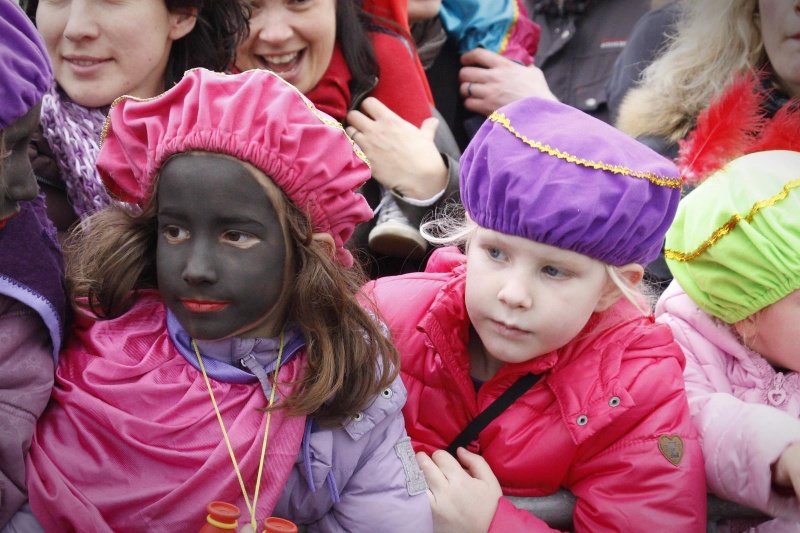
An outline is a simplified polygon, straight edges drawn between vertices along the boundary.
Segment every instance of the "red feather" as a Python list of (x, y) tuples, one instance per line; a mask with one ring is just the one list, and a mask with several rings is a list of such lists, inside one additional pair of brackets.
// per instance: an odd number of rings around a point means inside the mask
[(679, 141), (680, 152), (677, 162), (685, 181), (694, 184), (698, 183), (733, 159), (744, 154), (763, 125), (764, 120), (760, 105), (762, 99), (759, 95), (758, 78), (754, 73), (736, 77), (720, 97), (698, 116), (696, 127), (685, 140)]
[(755, 143), (747, 149), (747, 153), (775, 150), (787, 150), (800, 152), (800, 102), (791, 102), (782, 107), (765, 125)]

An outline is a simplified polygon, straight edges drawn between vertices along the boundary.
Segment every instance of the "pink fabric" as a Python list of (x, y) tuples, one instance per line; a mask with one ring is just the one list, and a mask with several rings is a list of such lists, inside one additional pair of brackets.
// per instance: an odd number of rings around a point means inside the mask
[(517, 6), (519, 10), (519, 16), (510, 30), (509, 38), (506, 46), (503, 52), (504, 56), (519, 62), (527, 66), (533, 63), (537, 51), (540, 38), (541, 30), (540, 26), (534, 22), (529, 18), (524, 4), (522, 0), (517, 0)]
[(372, 176), (366, 158), (346, 134), (340, 124), (318, 110), (295, 88), (267, 70), (253, 70), (234, 75), (214, 73), (204, 69), (189, 70), (174, 87), (157, 97), (146, 100), (124, 97), (116, 100), (112, 106), (97, 163), (98, 169), (110, 192), (121, 200), (145, 206), (151, 199), (154, 180), (164, 163), (174, 154), (190, 151), (202, 151), (226, 154), (251, 163), (272, 179), (298, 207), (309, 212), (316, 232), (328, 232), (334, 237), (338, 260), (349, 267), (353, 262), (352, 256), (343, 246), (353, 232), (356, 225), (372, 218), (372, 212), (363, 196), (354, 192)]
[[(196, 531), (205, 523), (205, 504), (216, 499), (236, 504), (242, 512), (241, 524), (250, 519), (202, 374), (193, 368), (173, 346), (165, 326), (166, 308), (155, 291), (145, 291), (135, 306), (121, 318), (100, 322), (79, 321), (69, 344), (61, 355), (51, 404), (39, 422), (27, 463), (31, 509), (47, 531)], [(249, 494), (253, 498), (264, 431), (266, 398), (259, 384), (231, 384), (210, 380)], [(260, 520), (269, 515), (282, 492), (297, 457), (306, 417), (288, 417), (278, 410), (271, 417), (267, 454), (256, 514)], [(299, 379), (306, 358), (297, 356), (279, 372), (280, 383)], [(279, 388), (280, 397), (289, 391)]]
[[(699, 309), (677, 283), (673, 282), (663, 294), (656, 307), (657, 321), (669, 325), (687, 358), (684, 374), (691, 416), (700, 436), (709, 490), (720, 497), (759, 509), (770, 515), (796, 521), (800, 519), (800, 503), (797, 498), (781, 495), (771, 489), (771, 466), (790, 443), (800, 443), (800, 375), (778, 373), (762, 357), (743, 346), (731, 327)], [(788, 531), (781, 528), (782, 520), (772, 524), (759, 526), (758, 531)], [(793, 524), (791, 531), (798, 531), (798, 524)]]

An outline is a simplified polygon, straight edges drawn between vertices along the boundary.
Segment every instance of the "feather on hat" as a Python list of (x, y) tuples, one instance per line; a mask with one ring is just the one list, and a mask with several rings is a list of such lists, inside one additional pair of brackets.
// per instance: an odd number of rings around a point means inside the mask
[(680, 202), (675, 219), (666, 236), (665, 258), (672, 274), (681, 287), (700, 308), (728, 323), (734, 323), (774, 303), (800, 287), (800, 237), (796, 230), (800, 215), (800, 108), (796, 101), (785, 104), (773, 117), (767, 117), (761, 108), (767, 97), (754, 74), (736, 79), (724, 94), (698, 118), (697, 128), (681, 146), (679, 165), (685, 178), (694, 182), (702, 182)]
[(677, 163), (685, 182), (691, 185), (696, 185), (731, 161), (745, 154), (773, 150), (800, 151), (800, 108), (795, 101), (785, 105), (771, 118), (767, 118), (762, 105), (766, 97), (760, 84), (760, 76), (752, 71), (735, 78), (720, 97), (698, 116), (696, 127), (685, 140), (679, 141), (680, 152)]

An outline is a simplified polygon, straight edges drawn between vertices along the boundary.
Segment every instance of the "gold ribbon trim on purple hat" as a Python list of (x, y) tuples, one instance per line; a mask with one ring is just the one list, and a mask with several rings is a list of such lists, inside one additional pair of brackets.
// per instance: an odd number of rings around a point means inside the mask
[(499, 123), (506, 129), (516, 137), (529, 146), (549, 155), (557, 157), (571, 163), (595, 169), (628, 176), (636, 178), (646, 179), (655, 185), (677, 189), (681, 188), (682, 181), (680, 177), (673, 178), (662, 176), (647, 172), (640, 172), (618, 165), (611, 165), (601, 162), (597, 162), (580, 158), (547, 145), (529, 139), (525, 136), (517, 131), (511, 126), (510, 121), (503, 113), (495, 112), (488, 118), (493, 122)]
[(744, 221), (751, 224), (754, 218), (762, 209), (775, 205), (780, 201), (786, 199), (792, 189), (800, 187), (800, 179), (795, 179), (786, 183), (781, 191), (772, 197), (756, 202), (745, 217), (738, 213), (734, 213), (726, 223), (713, 232), (711, 236), (692, 252), (686, 253), (671, 249), (665, 249), (664, 258), (679, 262), (687, 262), (695, 259), (726, 235), (730, 233), (740, 222)]

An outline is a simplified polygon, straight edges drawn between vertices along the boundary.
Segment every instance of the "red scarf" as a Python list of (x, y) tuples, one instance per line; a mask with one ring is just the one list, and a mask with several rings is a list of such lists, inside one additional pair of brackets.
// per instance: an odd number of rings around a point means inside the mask
[(340, 122), (344, 121), (351, 99), (350, 89), (348, 84), (352, 77), (339, 44), (337, 40), (334, 48), (332, 57), (328, 68), (318, 84), (306, 94), (307, 98), (313, 102), (316, 107)]

